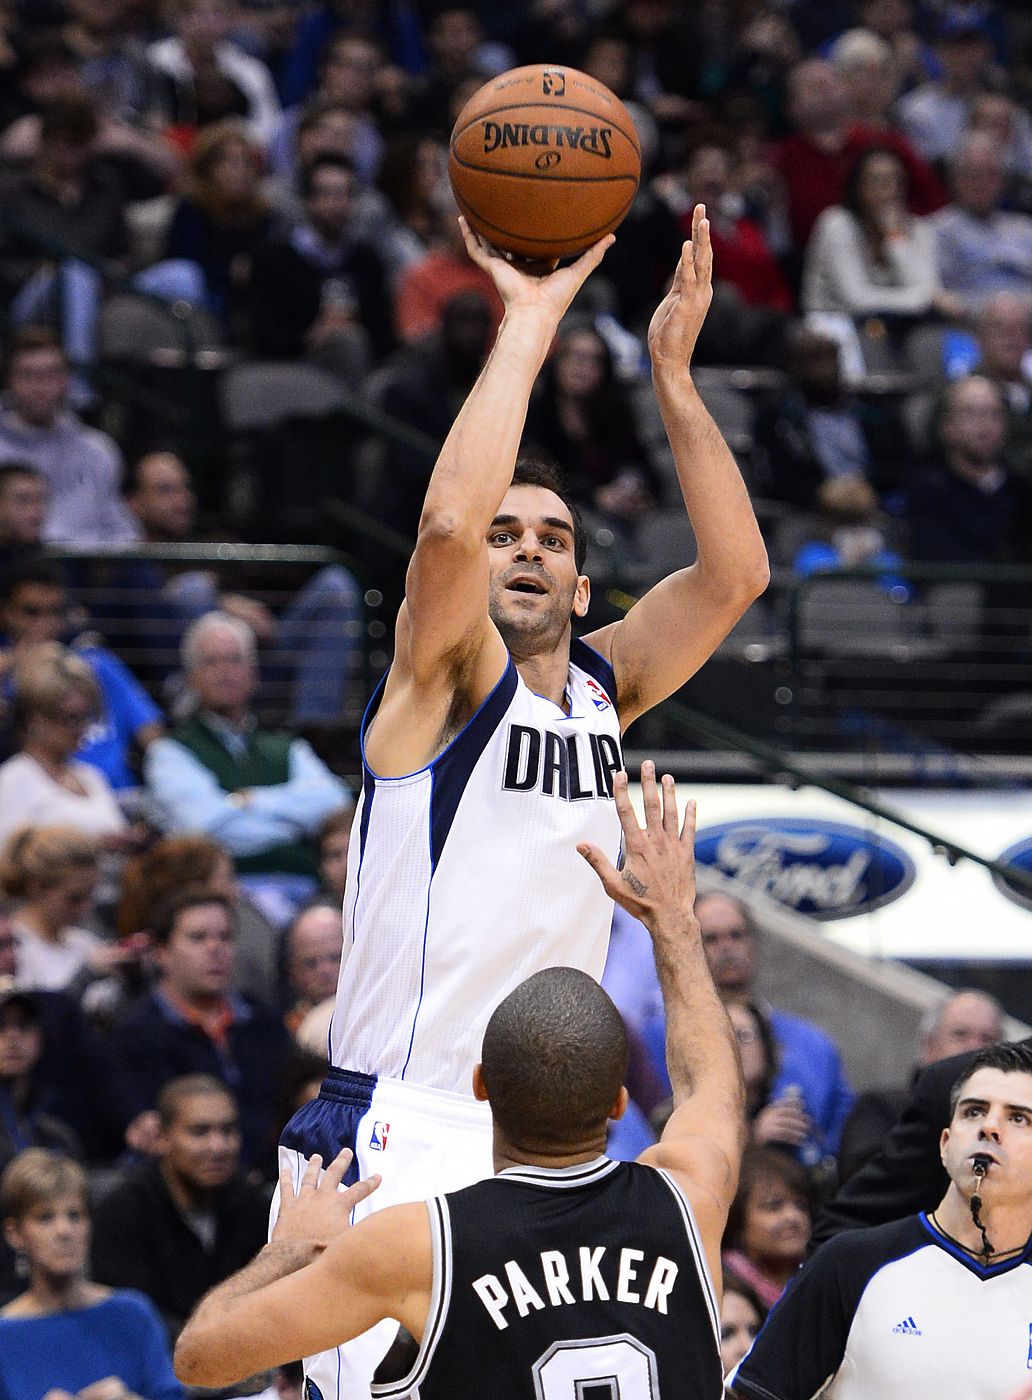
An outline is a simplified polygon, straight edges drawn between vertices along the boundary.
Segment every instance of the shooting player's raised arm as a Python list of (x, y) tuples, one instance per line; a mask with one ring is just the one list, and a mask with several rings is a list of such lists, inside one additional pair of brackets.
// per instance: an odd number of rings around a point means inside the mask
[[(447, 436), (431, 477), (420, 521), (416, 548), (409, 568), (401, 629), (399, 659), (419, 686), (439, 686), (442, 673), (474, 672), (473, 687), (485, 690), (498, 679), (505, 661), (501, 641), (488, 619), (488, 573), (486, 536), (512, 477), (531, 391), (562, 317), (580, 286), (600, 261), (612, 238), (602, 239), (573, 264), (543, 277), (532, 277), (482, 245), (464, 224), (467, 247), (473, 260), (490, 274), (504, 303), (504, 318), (488, 361)], [(475, 676), (481, 654), (493, 639), (483, 676)]]

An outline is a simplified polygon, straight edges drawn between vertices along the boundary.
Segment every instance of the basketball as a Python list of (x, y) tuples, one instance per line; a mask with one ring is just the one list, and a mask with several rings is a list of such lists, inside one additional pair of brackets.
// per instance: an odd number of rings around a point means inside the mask
[(615, 94), (594, 79), (572, 68), (531, 65), (508, 71), (489, 81), (473, 95), (458, 117), (451, 136), (448, 172), (458, 205), (473, 230), (496, 249), (528, 260), (546, 262), (578, 254), (617, 227), (630, 208), (640, 177), (640, 147), (630, 115)]

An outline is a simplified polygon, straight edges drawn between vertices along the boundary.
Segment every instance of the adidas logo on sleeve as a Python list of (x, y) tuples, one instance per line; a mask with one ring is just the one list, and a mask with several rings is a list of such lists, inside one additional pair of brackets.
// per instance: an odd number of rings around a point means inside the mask
[(893, 1334), (899, 1334), (917, 1336), (923, 1335), (921, 1331), (917, 1326), (912, 1316), (908, 1316), (892, 1328)]

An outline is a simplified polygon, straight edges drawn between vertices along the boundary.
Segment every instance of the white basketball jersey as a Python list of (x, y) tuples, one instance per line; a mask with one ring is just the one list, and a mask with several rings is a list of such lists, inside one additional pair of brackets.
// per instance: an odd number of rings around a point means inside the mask
[[(613, 668), (584, 642), (573, 639), (567, 691), (570, 713), (530, 691), (511, 660), (497, 686), (451, 744), (428, 767), (398, 779), (377, 778), (365, 764), (363, 789), (355, 816), (344, 905), (345, 944), (330, 1040), (331, 1061), (336, 1066), (468, 1095), (486, 1024), (494, 1008), (521, 980), (548, 966), (571, 965), (599, 978), (605, 961), (613, 903), (575, 846), (589, 840), (616, 862), (621, 830), (612, 795), (612, 777), (622, 766)], [(362, 728), (364, 732), (379, 702), (375, 696)]]

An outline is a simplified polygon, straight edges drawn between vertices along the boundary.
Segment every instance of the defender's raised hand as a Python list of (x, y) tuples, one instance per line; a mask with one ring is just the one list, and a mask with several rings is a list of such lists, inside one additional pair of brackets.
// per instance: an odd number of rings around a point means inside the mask
[(605, 236), (589, 248), (572, 264), (554, 269), (539, 276), (521, 268), (519, 262), (512, 262), (484, 242), (470, 227), (461, 215), (459, 221), (470, 259), (490, 275), (507, 311), (517, 306), (538, 308), (548, 313), (558, 323), (587, 278), (601, 261), (605, 253), (616, 240), (612, 234)]
[(599, 877), (611, 898), (655, 932), (657, 924), (693, 914), (695, 894), (694, 844), (696, 812), (694, 802), (687, 802), (683, 824), (679, 831), (676, 792), (673, 778), (666, 774), (657, 786), (655, 764), (647, 760), (642, 764), (641, 777), (646, 826), (640, 826), (629, 797), (627, 773), (621, 772), (614, 777), (614, 798), (621, 824), (624, 855), (622, 868), (618, 871), (599, 848), (586, 842), (576, 847)]
[(709, 220), (705, 217), (705, 205), (697, 204), (693, 210), (692, 238), (684, 243), (670, 290), (653, 315), (648, 332), (648, 344), (654, 368), (658, 370), (669, 367), (683, 370), (689, 365), (696, 341), (712, 299), (712, 269), (713, 263)]
[(379, 1175), (371, 1176), (340, 1190), (343, 1179), (354, 1154), (346, 1147), (334, 1158), (320, 1178), (322, 1160), (318, 1153), (312, 1156), (295, 1194), (291, 1169), (287, 1167), (280, 1172), (280, 1211), (272, 1237), (273, 1241), (310, 1245), (315, 1253), (325, 1249), (332, 1240), (349, 1228), (354, 1207), (374, 1192), (382, 1182)]

